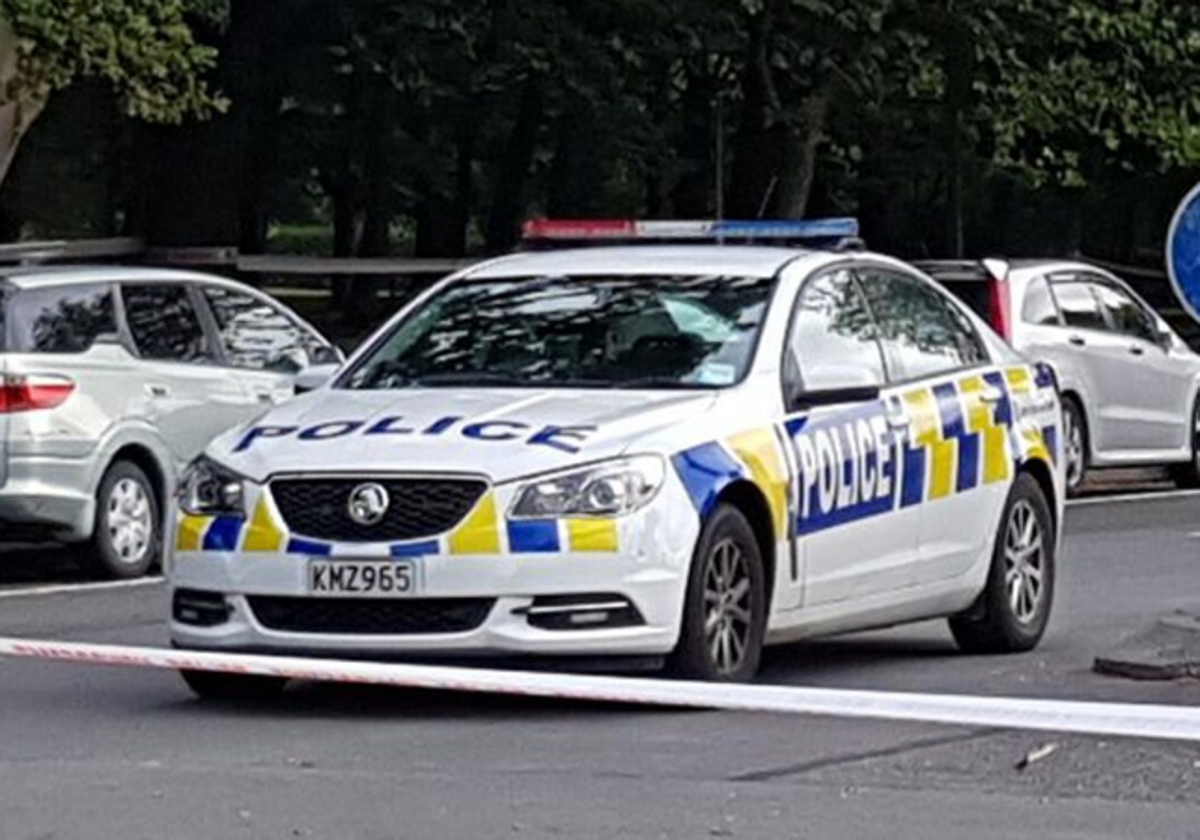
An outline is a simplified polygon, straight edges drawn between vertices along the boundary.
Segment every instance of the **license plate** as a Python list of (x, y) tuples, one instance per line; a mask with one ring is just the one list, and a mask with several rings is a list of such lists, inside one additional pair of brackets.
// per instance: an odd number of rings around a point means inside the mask
[(354, 597), (403, 597), (417, 594), (421, 584), (418, 565), (411, 561), (339, 561), (311, 561), (309, 567), (309, 592), (314, 595), (336, 595)]

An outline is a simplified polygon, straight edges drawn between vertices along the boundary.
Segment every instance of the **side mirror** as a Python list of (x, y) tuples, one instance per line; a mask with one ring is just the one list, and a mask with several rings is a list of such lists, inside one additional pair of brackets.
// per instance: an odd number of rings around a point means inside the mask
[(875, 373), (859, 367), (834, 365), (830, 366), (816, 366), (807, 372), (807, 381), (802, 388), (794, 386), (788, 396), (790, 410), (803, 410), (820, 406), (866, 402), (878, 399), (882, 388)]
[(344, 363), (345, 359), (344, 355), (340, 349), (332, 345), (319, 345), (310, 351), (311, 366), (318, 366), (339, 365)]
[(321, 364), (311, 366), (303, 370), (294, 379), (294, 392), (298, 395), (318, 389), (331, 380), (339, 370), (340, 364)]
[(836, 405), (869, 402), (879, 398), (881, 390), (880, 386), (849, 386), (805, 391), (793, 399), (792, 410), (805, 410), (822, 406)]

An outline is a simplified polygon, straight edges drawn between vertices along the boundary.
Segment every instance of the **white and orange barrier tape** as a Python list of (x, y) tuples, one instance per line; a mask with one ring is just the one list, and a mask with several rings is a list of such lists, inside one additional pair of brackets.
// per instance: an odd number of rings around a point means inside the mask
[(271, 676), (301, 680), (471, 692), (681, 708), (808, 715), (1145, 738), (1200, 741), (1200, 708), (1176, 706), (905, 693), (760, 685), (706, 683), (644, 678), (573, 675), (567, 674), (173, 650), (100, 644), (0, 638), (0, 656), (76, 663)]

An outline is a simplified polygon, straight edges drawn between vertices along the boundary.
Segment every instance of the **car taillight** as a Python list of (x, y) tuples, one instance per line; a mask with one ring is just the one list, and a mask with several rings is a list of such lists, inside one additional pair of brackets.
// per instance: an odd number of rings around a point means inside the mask
[(994, 278), (989, 281), (989, 309), (991, 324), (998, 334), (1007, 341), (1012, 342), (1012, 329), (1009, 285), (1006, 280)]
[(52, 409), (64, 403), (76, 388), (74, 382), (66, 377), (50, 375), (0, 375), (0, 413), (13, 413)]

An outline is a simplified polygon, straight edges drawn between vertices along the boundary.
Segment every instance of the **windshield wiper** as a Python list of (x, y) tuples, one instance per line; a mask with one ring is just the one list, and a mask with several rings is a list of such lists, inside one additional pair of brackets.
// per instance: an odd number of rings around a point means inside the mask
[(677, 378), (664, 376), (647, 376), (625, 380), (616, 380), (611, 382), (609, 387), (616, 389), (710, 389), (714, 386), (697, 383), (684, 382)]
[(528, 387), (536, 384), (527, 379), (515, 374), (492, 372), (448, 372), (418, 377), (411, 381), (411, 385), (435, 387), (458, 385), (497, 386)]

